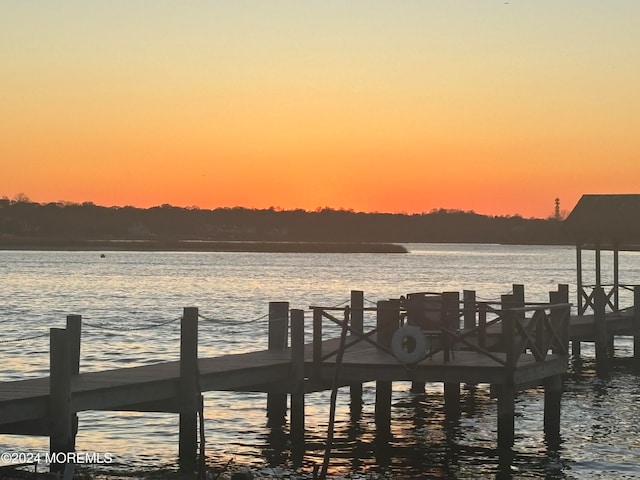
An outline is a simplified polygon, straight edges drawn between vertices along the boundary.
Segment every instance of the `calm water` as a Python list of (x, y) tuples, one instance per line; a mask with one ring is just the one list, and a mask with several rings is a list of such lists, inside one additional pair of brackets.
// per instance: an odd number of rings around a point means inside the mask
[[(408, 255), (107, 252), (103, 259), (98, 252), (28, 252), (0, 251), (0, 336), (1, 380), (47, 375), (48, 371), (48, 328), (64, 326), (66, 314), (83, 315), (82, 371), (90, 371), (178, 359), (179, 321), (183, 307), (198, 306), (203, 317), (200, 327), (200, 355), (205, 356), (266, 348), (268, 301), (290, 301), (291, 307), (307, 309), (310, 305), (334, 306), (346, 302), (352, 289), (364, 290), (367, 303), (418, 291), (476, 290), (480, 299), (497, 299), (516, 283), (524, 283), (529, 301), (544, 301), (558, 283), (568, 283), (575, 302), (575, 253), (572, 247), (449, 245), (411, 245)], [(348, 390), (339, 391), (332, 469), (334, 475), (371, 474), (375, 478), (640, 478), (637, 455), (640, 451), (640, 379), (622, 362), (607, 380), (595, 377), (592, 348), (585, 346), (583, 363), (574, 365), (566, 380), (560, 446), (546, 446), (542, 430), (543, 397), (540, 390), (528, 390), (517, 397), (516, 444), (508, 457), (495, 452), (496, 405), (485, 384), (463, 390), (463, 412), (459, 422), (445, 422), (440, 384), (428, 384), (425, 395), (411, 395), (408, 383), (394, 383), (392, 441), (378, 443), (373, 422), (374, 384), (365, 384), (363, 417), (351, 421), (348, 408)], [(206, 393), (205, 407), (208, 460), (211, 464), (291, 465), (287, 431), (271, 430), (266, 426), (264, 394)], [(177, 414), (82, 412), (76, 450), (113, 453), (118, 463), (111, 467), (132, 470), (153, 467), (175, 467), (177, 455)], [(329, 412), (329, 392), (307, 396), (308, 449), (302, 469), (308, 471), (321, 462)], [(49, 448), (47, 438), (0, 436), (0, 450), (43, 452)], [(631, 284), (640, 281), (640, 254), (624, 252), (621, 256), (621, 282)], [(617, 356), (632, 355), (632, 343), (627, 339), (618, 342)]]

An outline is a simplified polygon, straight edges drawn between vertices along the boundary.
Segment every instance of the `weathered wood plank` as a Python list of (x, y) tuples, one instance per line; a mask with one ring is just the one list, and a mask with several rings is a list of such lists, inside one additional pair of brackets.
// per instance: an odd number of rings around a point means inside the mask
[[(501, 384), (507, 382), (508, 376), (503, 366), (494, 360), (476, 352), (456, 351), (446, 363), (441, 352), (408, 369), (393, 356), (365, 342), (360, 342), (348, 347), (344, 354), (340, 381), (345, 384), (378, 380), (383, 381), (405, 381), (483, 383)], [(155, 408), (164, 404), (175, 410), (172, 401), (177, 394), (179, 379), (179, 361), (78, 374), (72, 378), (72, 407), (74, 411), (91, 410), (144, 408)], [(293, 384), (291, 380), (290, 348), (280, 351), (261, 351), (198, 359), (202, 391), (220, 390), (241, 391), (291, 391)], [(0, 383), (0, 424), (46, 417), (49, 391), (49, 378), (33, 379)], [(522, 354), (513, 373), (516, 384), (539, 382), (548, 377), (566, 371), (566, 358), (551, 355), (543, 362), (536, 362), (532, 355)], [(320, 377), (304, 389), (319, 389), (329, 384), (334, 372), (334, 359), (330, 358), (321, 364)], [(305, 344), (305, 377), (310, 378), (312, 374), (313, 346)], [(323, 343), (323, 351), (329, 351), (338, 345), (338, 338)], [(497, 357), (503, 359), (505, 354), (496, 353)]]

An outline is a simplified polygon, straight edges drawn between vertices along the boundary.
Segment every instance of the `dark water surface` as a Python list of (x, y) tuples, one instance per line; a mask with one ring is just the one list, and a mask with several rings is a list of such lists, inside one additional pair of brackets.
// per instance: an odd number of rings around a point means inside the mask
[[(52, 252), (0, 251), (0, 338), (1, 380), (48, 375), (48, 328), (64, 326), (67, 313), (83, 315), (82, 371), (91, 371), (178, 359), (179, 347), (179, 321), (183, 307), (198, 306), (203, 317), (200, 324), (200, 356), (251, 351), (266, 348), (268, 301), (289, 301), (292, 308), (339, 305), (347, 302), (352, 289), (364, 290), (367, 304), (417, 291), (476, 290), (479, 298), (493, 301), (511, 290), (512, 283), (524, 283), (528, 301), (544, 301), (558, 283), (568, 283), (575, 303), (575, 251), (567, 247), (475, 245), (409, 245), (410, 254), (315, 254), (104, 252)], [(569, 479), (640, 478), (637, 456), (640, 451), (640, 379), (626, 361), (617, 362), (608, 379), (596, 377), (591, 346), (585, 345), (582, 361), (573, 363), (565, 383), (562, 407), (561, 440), (548, 445), (543, 434), (543, 391), (534, 388), (521, 393), (516, 400), (516, 443), (510, 452), (496, 451), (496, 404), (487, 385), (464, 386), (461, 418), (452, 421), (444, 415), (441, 384), (428, 384), (424, 395), (411, 394), (409, 383), (394, 382), (391, 437), (379, 438), (374, 427), (375, 384), (364, 385), (364, 408), (359, 418), (350, 415), (348, 389), (339, 390), (332, 464), (333, 475), (357, 478), (506, 478)], [(287, 427), (267, 428), (264, 393), (210, 392), (204, 395), (208, 462), (290, 468), (296, 448), (289, 441)], [(177, 415), (155, 413), (81, 412), (77, 451), (111, 453), (116, 460), (109, 468), (131, 471), (159, 467), (175, 468), (177, 456)], [(305, 472), (322, 462), (329, 415), (329, 391), (306, 396), (307, 449), (301, 464)], [(48, 438), (0, 435), (0, 451), (47, 452)], [(621, 282), (631, 284), (640, 282), (640, 254), (621, 253)], [(617, 356), (632, 356), (632, 340), (619, 339)]]

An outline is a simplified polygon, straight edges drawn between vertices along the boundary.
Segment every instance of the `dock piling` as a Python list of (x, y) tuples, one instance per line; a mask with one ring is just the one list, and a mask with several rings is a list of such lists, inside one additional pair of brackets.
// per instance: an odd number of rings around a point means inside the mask
[[(377, 342), (385, 347), (390, 348), (392, 335), (399, 326), (399, 300), (377, 301)], [(390, 433), (391, 408), (392, 392), (392, 382), (379, 380), (376, 383), (376, 393), (375, 418), (376, 428), (379, 435), (383, 435)]]
[(200, 396), (198, 364), (198, 307), (185, 307), (181, 321), (180, 359), (179, 401), (180, 405), (179, 422), (179, 469), (183, 472), (195, 472), (197, 465), (198, 421), (197, 416), (199, 408)]
[[(70, 348), (69, 333), (64, 329), (50, 328), (50, 393), (49, 397), (50, 407), (50, 451), (55, 460), (55, 454), (65, 454), (61, 457), (74, 450), (73, 427), (73, 414), (71, 406), (71, 377)], [(54, 461), (49, 465), (52, 473), (64, 473), (65, 464)]]
[(81, 320), (83, 318), (79, 315), (68, 315), (66, 319), (66, 331), (68, 332), (70, 355), (71, 374), (76, 376), (79, 372), (81, 348)]
[[(352, 290), (350, 295), (351, 303), (351, 327), (361, 333), (364, 333), (364, 291)], [(359, 418), (362, 410), (362, 395), (363, 389), (361, 383), (355, 383), (350, 385), (350, 409), (352, 417)]]
[(634, 295), (633, 318), (633, 326), (634, 348), (634, 364), (636, 368), (640, 368), (640, 285), (634, 285)]
[(295, 446), (296, 453), (295, 457), (301, 459), (304, 452), (305, 434), (305, 408), (304, 385), (305, 376), (304, 371), (305, 366), (304, 345), (305, 341), (304, 336), (304, 327), (305, 315), (303, 310), (295, 309), (291, 309), (291, 358), (292, 378), (295, 383), (294, 388), (290, 396), (290, 415), (292, 446)]
[(544, 432), (550, 444), (556, 443), (560, 436), (561, 401), (563, 386), (562, 375), (555, 375), (544, 380)]
[[(66, 329), (69, 340), (70, 356), (70, 372), (72, 376), (79, 374), (81, 347), (81, 323), (82, 319), (81, 315), (68, 315), (66, 321)], [(76, 413), (72, 413), (72, 445), (75, 450), (75, 440), (78, 430), (78, 417)]]
[[(445, 326), (449, 331), (456, 332), (460, 331), (460, 309), (459, 311), (460, 299), (459, 292), (444, 292), (442, 299), (443, 300), (442, 307), (443, 322)], [(444, 385), (444, 398), (446, 415), (452, 419), (458, 418), (460, 414), (460, 383), (446, 382)], [(445, 350), (444, 354), (446, 363), (452, 355), (452, 340), (449, 334), (445, 334)]]
[(608, 341), (605, 308), (607, 302), (604, 290), (600, 285), (594, 289), (594, 323), (596, 366), (597, 374), (605, 374), (608, 369)]
[(499, 448), (504, 449), (510, 448), (514, 445), (515, 431), (515, 387), (511, 384), (496, 385), (497, 397), (497, 433), (498, 437), (497, 442)]
[(312, 330), (313, 334), (312, 339), (312, 356), (313, 362), (312, 375), (314, 379), (319, 380), (321, 377), (321, 372), (323, 351), (322, 336), (322, 327), (323, 313), (321, 308), (313, 308), (313, 321)]
[(472, 329), (476, 327), (476, 292), (473, 290), (463, 290), (463, 324), (465, 330)]
[[(283, 351), (287, 348), (288, 342), (289, 306), (289, 302), (270, 302), (268, 318), (269, 322), (268, 333), (268, 350), (275, 351)], [(284, 425), (287, 409), (287, 393), (267, 393), (267, 408), (268, 426)]]

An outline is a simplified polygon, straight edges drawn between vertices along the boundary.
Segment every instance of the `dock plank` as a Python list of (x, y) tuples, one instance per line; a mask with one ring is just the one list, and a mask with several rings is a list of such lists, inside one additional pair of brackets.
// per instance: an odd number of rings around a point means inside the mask
[[(541, 380), (548, 376), (566, 371), (566, 359), (550, 356), (545, 362), (536, 362), (532, 355), (522, 355), (513, 372), (508, 372), (503, 365), (477, 352), (455, 351), (447, 363), (442, 352), (413, 365), (405, 365), (389, 353), (383, 351), (362, 340), (346, 348), (340, 368), (341, 383), (381, 380), (396, 381), (429, 381), (471, 383), (505, 383), (513, 373), (518, 382)], [(168, 361), (154, 364), (83, 373), (73, 376), (71, 384), (72, 396), (73, 411), (126, 409), (149, 403), (173, 405), (179, 389), (180, 366), (178, 361)], [(240, 391), (272, 391), (278, 388), (283, 392), (292, 389), (290, 348), (280, 351), (261, 351), (202, 358), (198, 360), (201, 387), (203, 391), (227, 390)], [(26, 420), (35, 420), (47, 415), (49, 388), (48, 377), (0, 383), (0, 424)], [(336, 356), (330, 357), (320, 365), (320, 378), (310, 379), (318, 371), (313, 364), (313, 346), (305, 344), (305, 374), (311, 384), (325, 386), (331, 383), (336, 367)], [(340, 339), (331, 339), (322, 343), (324, 354), (337, 350)], [(495, 354), (501, 359), (505, 354)]]

